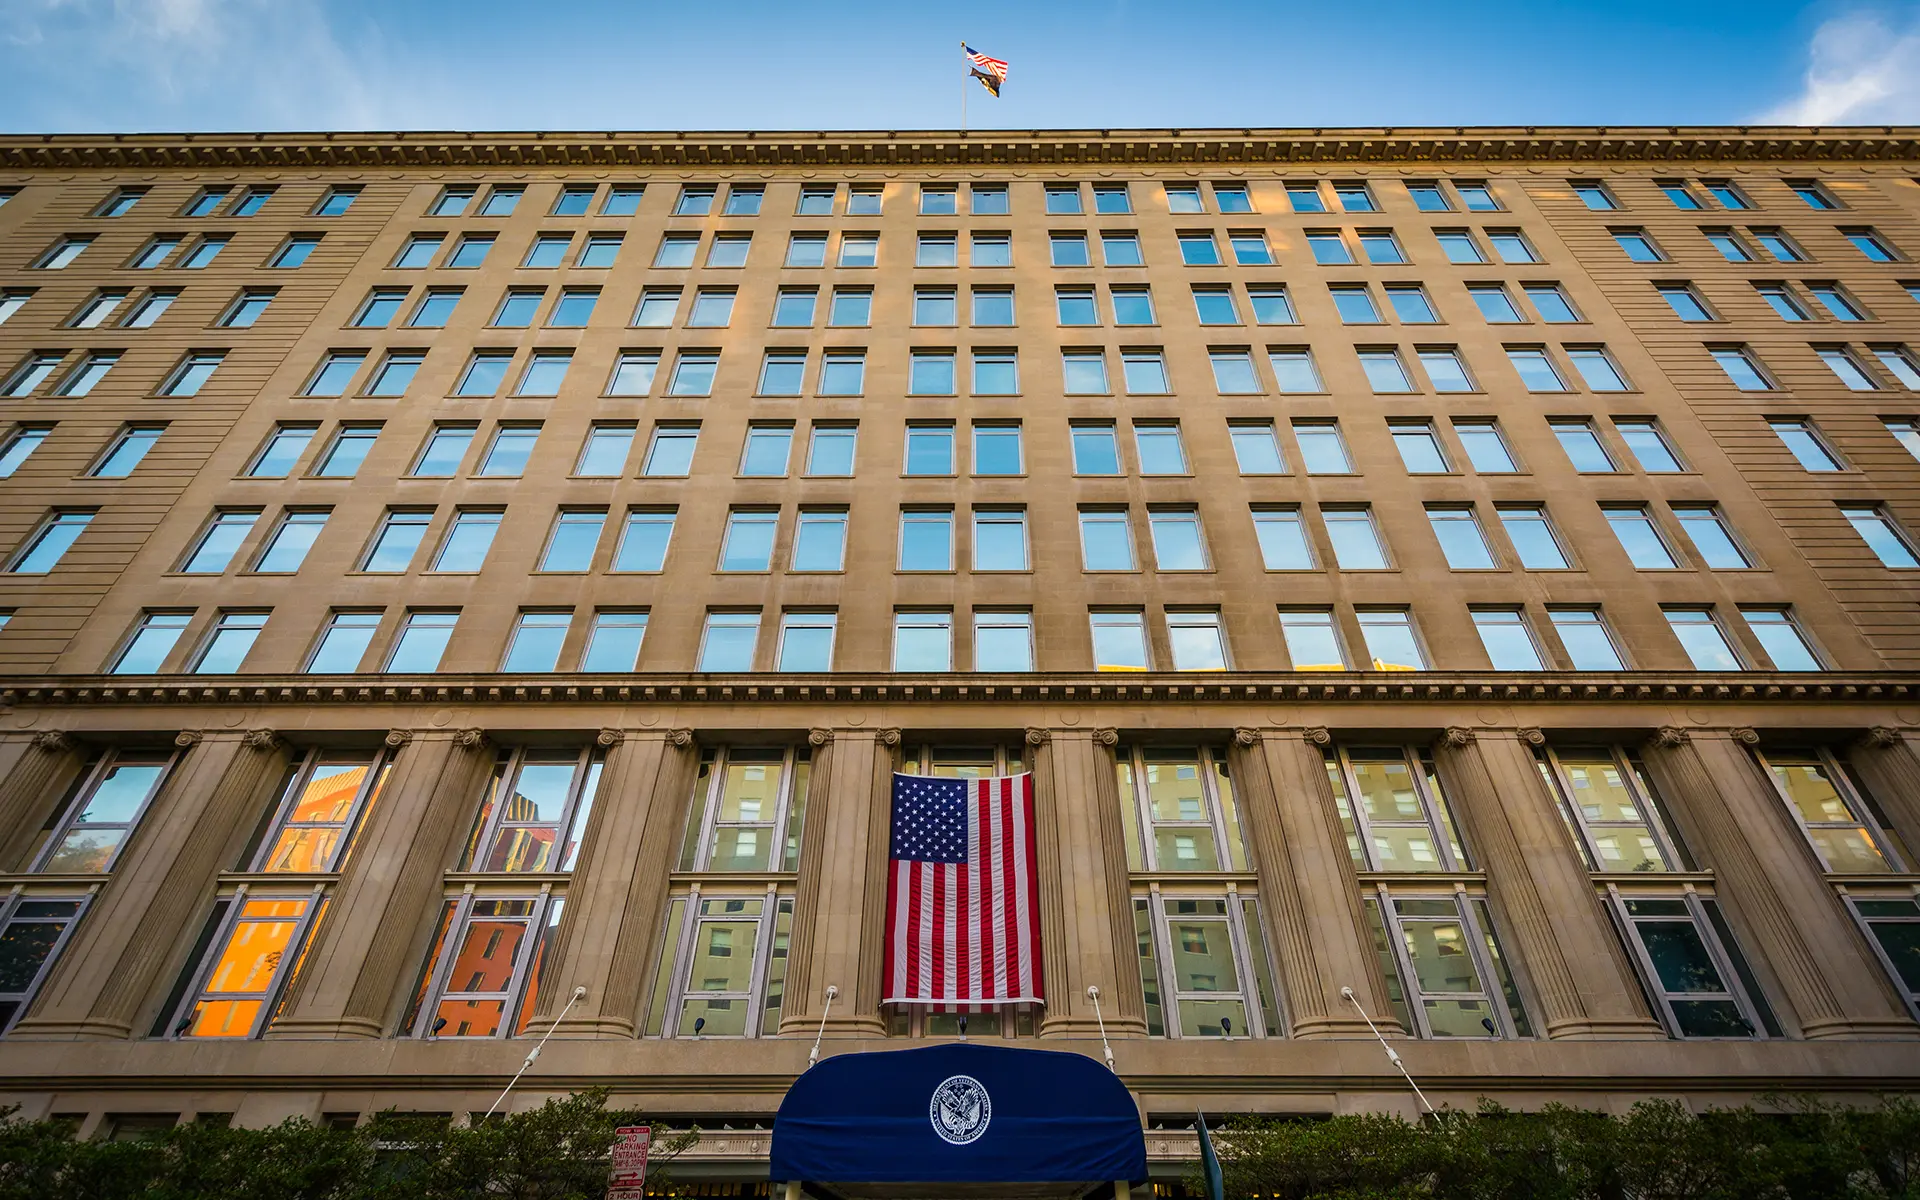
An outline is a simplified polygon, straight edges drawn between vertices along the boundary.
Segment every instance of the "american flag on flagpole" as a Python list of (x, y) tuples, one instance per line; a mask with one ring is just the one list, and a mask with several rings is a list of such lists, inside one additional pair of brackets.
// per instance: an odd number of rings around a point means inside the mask
[(1032, 775), (970, 779), (894, 774), (885, 952), (885, 1004), (927, 1004), (945, 1011), (976, 1011), (1002, 1005), (1043, 1002)]
[(972, 76), (979, 79), (984, 87), (997, 98), (1008, 76), (1008, 63), (973, 50), (963, 40), (962, 45), (964, 55), (973, 66)]

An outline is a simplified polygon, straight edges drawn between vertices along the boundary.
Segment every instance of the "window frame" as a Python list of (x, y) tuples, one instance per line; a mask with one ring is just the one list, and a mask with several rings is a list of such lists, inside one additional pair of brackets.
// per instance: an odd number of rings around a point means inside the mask
[[(202, 1004), (255, 1003), (259, 1005), (245, 1033), (237, 1036), (203, 1035), (210, 1041), (257, 1040), (270, 1026), (289, 983), (304, 959), (307, 943), (328, 904), (325, 884), (317, 883), (303, 892), (270, 887), (264, 895), (255, 893), (256, 883), (243, 882), (230, 894), (218, 896), (198, 962), (194, 965), (178, 1000), (161, 1018), (167, 1022), (163, 1038), (168, 1041), (198, 1041), (202, 1037), (191, 1032), (195, 1012)], [(291, 919), (294, 927), (265, 987), (257, 992), (220, 992), (209, 989), (212, 978), (243, 923), (278, 924), (290, 920), (283, 916), (250, 917), (245, 913), (250, 902), (304, 901), (302, 912)]]
[[(1531, 1023), (1525, 1031), (1516, 1027), (1512, 1004), (1521, 1003), (1518, 986), (1504, 953), (1496, 961), (1487, 943), (1498, 942), (1487, 897), (1480, 891), (1453, 890), (1442, 893), (1432, 888), (1409, 887), (1391, 888), (1386, 881), (1377, 881), (1362, 896), (1370, 910), (1369, 927), (1383, 934), (1399, 974), (1402, 1007), (1413, 1020), (1414, 1028), (1406, 1032), (1423, 1040), (1498, 1041), (1531, 1039)], [(1428, 992), (1419, 987), (1419, 977), (1406, 944), (1406, 922), (1435, 923), (1449, 920), (1458, 923), (1466, 937), (1468, 954), (1481, 986), (1480, 992)], [(1478, 1000), (1486, 1006), (1496, 1030), (1482, 1037), (1435, 1034), (1426, 1008), (1428, 1001)], [(1398, 901), (1445, 901), (1453, 906), (1452, 918), (1423, 915), (1403, 916), (1398, 909)], [(1502, 980), (1514, 983), (1513, 995), (1507, 995)]]
[(50, 815), (45, 839), (26, 867), (26, 874), (66, 874), (46, 870), (64, 840), (80, 827), (88, 805), (116, 766), (130, 754), (144, 755), (158, 761), (159, 769), (152, 784), (125, 821), (86, 822), (86, 828), (116, 828), (125, 830), (125, 835), (114, 847), (97, 874), (111, 874), (157, 796), (167, 785), (182, 756), (177, 752), (130, 749), (116, 746), (108, 749), (85, 771), (60, 808)]
[[(444, 898), (438, 936), (432, 944), (410, 1007), (411, 1020), (399, 1035), (426, 1042), (441, 1041), (436, 1014), (450, 996), (501, 1000), (502, 1009), (496, 1033), (489, 1035), (470, 1035), (498, 1041), (518, 1036), (515, 1030), (527, 1002), (538, 997), (528, 995), (528, 985), (543, 963), (546, 938), (556, 926), (564, 895), (555, 895), (549, 887), (526, 887), (505, 892), (464, 890), (458, 895)], [(505, 991), (455, 992), (448, 985), (478, 902), (527, 902), (532, 906), (525, 917), (526, 933), (515, 957)], [(524, 918), (490, 915), (478, 919), (500, 921)]]
[[(1608, 882), (1602, 897), (1635, 969), (1651, 1008), (1671, 1039), (1693, 1041), (1770, 1040), (1765, 1020), (1747, 990), (1736, 962), (1730, 955), (1698, 892), (1689, 886), (1677, 894), (1624, 894), (1616, 883)], [(1641, 920), (1675, 920), (1675, 916), (1634, 917), (1626, 906), (1635, 899), (1677, 901), (1685, 905), (1689, 920), (1719, 975), (1724, 989), (1719, 992), (1668, 992), (1660, 982), (1657, 969), (1636, 928)], [(1699, 1038), (1684, 1034), (1672, 1006), (1678, 999), (1730, 999), (1749, 1031), (1746, 1038)]]
[[(1335, 796), (1353, 827), (1361, 856), (1353, 861), (1359, 871), (1411, 878), (1435, 874), (1471, 873), (1477, 869), (1472, 862), (1444, 794), (1435, 795), (1430, 778), (1438, 776), (1432, 753), (1417, 745), (1405, 743), (1347, 743), (1342, 740), (1322, 751), (1330, 774), (1337, 770), (1344, 795)], [(1407, 769), (1421, 815), (1420, 820), (1375, 821), (1356, 798), (1362, 793), (1351, 755), (1357, 750), (1369, 752), (1395, 751)], [(1429, 837), (1436, 856), (1436, 866), (1426, 871), (1411, 869), (1396, 871), (1380, 866), (1374, 831), (1376, 823), (1389, 828), (1423, 829)]]
[(1823, 875), (1862, 873), (1834, 871), (1828, 864), (1813, 836), (1814, 829), (1842, 830), (1858, 829), (1867, 837), (1885, 863), (1885, 874), (1904, 874), (1909, 868), (1898, 848), (1899, 844), (1882, 823), (1872, 802), (1859, 790), (1846, 767), (1827, 746), (1815, 746), (1803, 756), (1816, 758), (1845, 808), (1851, 820), (1811, 822), (1789, 796), (1775, 772), (1772, 757), (1790, 757), (1784, 750), (1770, 757), (1765, 747), (1755, 747), (1751, 752), (1773, 792), (1799, 830)]

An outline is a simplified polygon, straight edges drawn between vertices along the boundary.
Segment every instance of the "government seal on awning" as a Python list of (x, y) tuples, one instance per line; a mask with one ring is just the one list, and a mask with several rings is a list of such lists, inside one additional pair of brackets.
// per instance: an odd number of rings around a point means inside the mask
[(946, 1079), (935, 1088), (930, 1099), (929, 1114), (934, 1130), (944, 1141), (954, 1145), (966, 1145), (978, 1139), (986, 1130), (991, 1118), (991, 1099), (985, 1087), (970, 1075), (954, 1075)]

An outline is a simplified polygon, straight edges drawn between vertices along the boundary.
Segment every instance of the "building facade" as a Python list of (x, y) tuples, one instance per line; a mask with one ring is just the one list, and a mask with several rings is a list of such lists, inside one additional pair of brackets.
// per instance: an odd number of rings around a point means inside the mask
[[(0, 873), (0, 1094), (104, 1137), (213, 1113), (245, 1123), (486, 1109), (542, 1033), (554, 1036), (511, 1103), (601, 1083), (666, 1121), (765, 1122), (819, 1037), (827, 1054), (963, 1035), (957, 1015), (889, 1010), (879, 990), (890, 774), (1036, 773), (1045, 1006), (970, 1018), (963, 1034), (1101, 1054), (1102, 1035), (1149, 1123), (1194, 1112), (1412, 1111), (1371, 1021), (1437, 1103), (1735, 1102), (1773, 1091), (1887, 1092), (1920, 1084), (1920, 135), (1920, 131), (1515, 129), (966, 133), (0, 137)], [(702, 1150), (717, 1181), (764, 1177), (764, 1144), (746, 1131)]]

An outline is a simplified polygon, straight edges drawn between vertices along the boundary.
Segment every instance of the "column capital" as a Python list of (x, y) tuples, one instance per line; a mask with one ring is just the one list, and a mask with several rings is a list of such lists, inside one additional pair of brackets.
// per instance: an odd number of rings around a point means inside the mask
[(1233, 733), (1234, 743), (1243, 747), (1250, 747), (1258, 744), (1261, 739), (1261, 732), (1257, 729), (1249, 727), (1237, 727)]
[(830, 728), (816, 727), (809, 730), (808, 735), (808, 743), (812, 746), (819, 747), (831, 744), (834, 739), (834, 732)]
[(1332, 736), (1329, 730), (1323, 726), (1304, 727), (1301, 731), (1301, 736), (1307, 743), (1318, 746), (1326, 746), (1332, 744)]
[(602, 748), (610, 748), (620, 745), (625, 741), (626, 735), (622, 729), (606, 727), (598, 731), (595, 738), (595, 744)]
[(1755, 746), (1759, 744), (1761, 739), (1757, 731), (1750, 727), (1734, 727), (1727, 729), (1726, 733), (1730, 740), (1746, 746)]
[(269, 751), (279, 748), (282, 744), (282, 740), (277, 731), (269, 728), (256, 728), (247, 731), (242, 738), (242, 744), (249, 749)]
[(1051, 741), (1052, 735), (1048, 729), (1036, 727), (1027, 727), (1024, 732), (1024, 740), (1026, 745), (1037, 747), (1046, 745)]
[(383, 739), (383, 745), (389, 749), (400, 749), (411, 743), (414, 736), (412, 730), (396, 728), (388, 731)]
[(1518, 740), (1527, 745), (1536, 747), (1545, 745), (1546, 739), (1544, 732), (1539, 727), (1521, 727), (1516, 731)]
[(1684, 728), (1669, 725), (1660, 727), (1647, 740), (1647, 746), (1658, 748), (1674, 748), (1688, 744), (1691, 740), (1691, 734)]
[(1113, 728), (1104, 727), (1093, 730), (1093, 739), (1097, 744), (1110, 747), (1118, 744), (1119, 739), (1117, 730)]
[(1472, 744), (1475, 740), (1475, 732), (1471, 729), (1461, 726), (1448, 726), (1436, 740), (1436, 745), (1458, 748)]
[(488, 740), (485, 730), (473, 727), (459, 729), (453, 735), (451, 740), (455, 746), (464, 749), (475, 749), (484, 746)]
[(42, 730), (32, 736), (31, 743), (34, 748), (50, 753), (59, 753), (77, 749), (76, 741), (67, 732), (56, 730)]
[(895, 727), (886, 727), (876, 731), (876, 738), (879, 744), (891, 747), (899, 745), (902, 740), (902, 729)]
[(1897, 727), (1884, 725), (1877, 725), (1872, 727), (1858, 739), (1857, 745), (1862, 748), (1885, 749), (1899, 744), (1903, 738), (1903, 730)]
[(665, 732), (665, 739), (668, 744), (678, 748), (685, 748), (693, 744), (694, 738), (692, 730), (685, 728), (671, 728)]
[(197, 730), (182, 730), (176, 734), (174, 741), (175, 746), (183, 749), (198, 745), (204, 738), (204, 732)]

